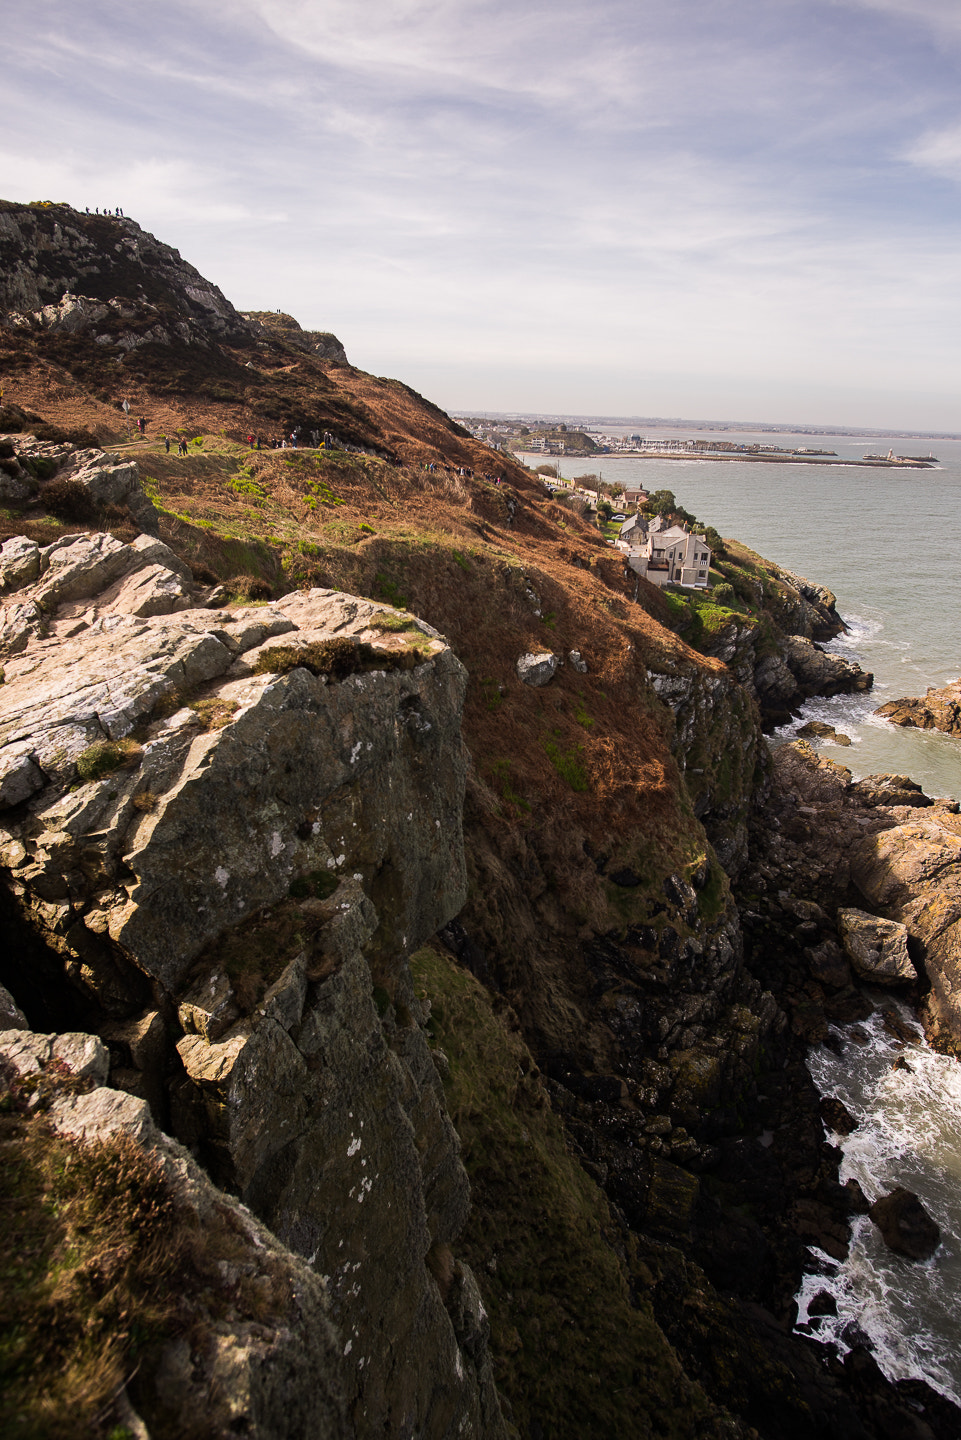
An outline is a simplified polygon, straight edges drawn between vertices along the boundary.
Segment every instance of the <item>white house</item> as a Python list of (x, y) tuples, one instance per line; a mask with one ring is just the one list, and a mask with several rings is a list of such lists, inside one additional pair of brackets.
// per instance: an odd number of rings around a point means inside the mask
[(656, 516), (647, 524), (641, 516), (635, 516), (622, 527), (616, 546), (626, 552), (627, 564), (639, 574), (660, 587), (672, 584), (695, 589), (707, 589), (711, 552), (702, 536), (694, 534), (681, 525), (666, 526), (662, 517)]

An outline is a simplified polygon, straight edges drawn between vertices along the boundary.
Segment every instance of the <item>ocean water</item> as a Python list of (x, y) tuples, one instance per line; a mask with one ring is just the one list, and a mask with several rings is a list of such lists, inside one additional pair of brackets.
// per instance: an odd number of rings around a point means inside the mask
[[(672, 489), (683, 506), (726, 536), (834, 591), (849, 632), (827, 647), (852, 657), (875, 675), (874, 691), (866, 695), (810, 701), (800, 718), (773, 738), (788, 739), (806, 719), (823, 719), (853, 739), (850, 748), (821, 743), (821, 750), (856, 774), (903, 773), (921, 783), (928, 794), (961, 799), (961, 739), (895, 727), (871, 713), (889, 699), (918, 694), (961, 677), (961, 442), (725, 434), (722, 438), (824, 447), (853, 460), (867, 451), (938, 455), (939, 465), (931, 470), (889, 470), (840, 465), (743, 463), (604, 457), (559, 462), (565, 479), (593, 469), (609, 481)], [(808, 1065), (821, 1094), (838, 1096), (861, 1123), (842, 1141), (842, 1180), (854, 1175), (871, 1201), (901, 1185), (916, 1192), (941, 1228), (943, 1241), (930, 1261), (915, 1264), (889, 1251), (868, 1216), (856, 1219), (849, 1256), (842, 1266), (816, 1250), (798, 1296), (800, 1326), (844, 1351), (867, 1339), (888, 1378), (922, 1377), (943, 1394), (961, 1404), (961, 1065), (920, 1043), (900, 1049), (876, 1016), (864, 1026), (866, 1044), (841, 1031), (842, 1053), (823, 1047), (811, 1052)], [(810, 1317), (808, 1307), (820, 1290), (835, 1297), (837, 1317)], [(891, 1069), (899, 1052), (907, 1058), (911, 1071)]]
[(696, 459), (678, 461), (609, 456), (559, 461), (564, 478), (595, 470), (611, 483), (643, 483), (648, 489), (667, 488), (702, 522), (833, 591), (850, 632), (828, 647), (850, 655), (875, 675), (875, 689), (867, 695), (809, 702), (800, 720), (780, 734), (789, 736), (807, 719), (824, 719), (853, 740), (852, 747), (823, 745), (824, 752), (852, 769), (856, 776), (890, 772), (908, 774), (932, 794), (961, 799), (961, 742), (938, 734), (900, 730), (871, 713), (883, 703), (953, 681), (961, 675), (961, 442), (907, 440), (896, 442), (833, 436), (726, 435), (722, 438), (823, 447), (853, 461), (867, 451), (925, 454), (932, 448), (940, 463), (932, 470), (896, 470), (813, 464), (720, 463)]
[[(837, 1031), (841, 1053), (822, 1046), (811, 1052), (807, 1063), (820, 1093), (837, 1096), (860, 1124), (848, 1137), (829, 1136), (842, 1150), (841, 1181), (854, 1176), (871, 1202), (900, 1185), (918, 1194), (942, 1233), (941, 1244), (929, 1261), (913, 1262), (890, 1251), (869, 1216), (856, 1218), (848, 1257), (842, 1265), (812, 1247), (813, 1271), (805, 1277), (798, 1297), (798, 1325), (843, 1353), (867, 1337), (879, 1364), (890, 1379), (921, 1377), (941, 1393), (961, 1405), (961, 1314), (958, 1309), (961, 1270), (961, 1064), (933, 1052), (923, 1041), (902, 1047), (886, 1032), (878, 1012), (861, 1026)], [(823, 1290), (835, 1298), (837, 1316), (810, 1316), (809, 1304)], [(910, 1069), (891, 1068), (900, 1055)], [(854, 1028), (861, 1030), (861, 1044), (851, 1037)]]

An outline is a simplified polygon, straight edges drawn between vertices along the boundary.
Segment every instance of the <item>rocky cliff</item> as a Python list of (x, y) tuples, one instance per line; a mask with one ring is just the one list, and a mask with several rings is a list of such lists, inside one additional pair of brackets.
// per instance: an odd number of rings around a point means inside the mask
[[(359, 1433), (498, 1433), (497, 1404), (485, 1366), (484, 1317), (472, 1279), (449, 1252), (467, 1216), (468, 1189), (405, 957), (460, 908), (465, 891), (460, 813), (465, 764), (459, 726), (464, 672), (435, 632), (380, 607), (327, 591), (293, 595), (273, 607), (211, 610), (183, 579), (181, 563), (158, 542), (125, 546), (106, 535), (80, 535), (51, 548), (13, 546), (17, 568), (4, 567), (16, 611), (32, 620), (10, 643), (0, 701), (3, 832), (10, 946), (3, 978), (40, 1030), (54, 1022), (97, 1031), (109, 1047), (111, 1080), (150, 1104), (159, 1121), (192, 1146), (213, 1179), (243, 1200), (324, 1280), (343, 1355), (336, 1377)], [(257, 1434), (289, 1435), (282, 1410), (258, 1421)], [(410, 1362), (422, 1346), (432, 1354), (430, 1367)]]
[[(137, 1354), (138, 1372), (98, 1422), (184, 1433), (161, 1402), (181, 1386), (201, 1433), (493, 1436), (945, 1436), (956, 1433), (956, 1414), (922, 1386), (890, 1387), (864, 1352), (842, 1365), (791, 1333), (793, 1295), (811, 1243), (843, 1255), (857, 1198), (840, 1185), (803, 1056), (829, 1023), (873, 1004), (844, 947), (852, 909), (865, 916), (850, 949), (887, 959), (904, 897), (884, 855), (884, 896), (857, 890), (851, 860), (903, 824), (955, 822), (898, 776), (859, 787), (808, 751), (768, 753), (760, 721), (839, 677), (819, 648), (840, 626), (831, 595), (728, 542), (728, 593), (685, 611), (629, 576), (594, 528), (547, 496), (535, 478), (477, 445), (407, 387), (324, 362), (304, 335), (206, 331), (207, 342), (150, 340), (135, 349), (148, 438), (125, 441), (114, 406), (123, 389), (86, 332), (67, 335), (38, 321), (0, 334), (19, 370), (16, 432), (0, 439), (4, 673), (0, 709), (5, 1015), (4, 1076), (14, 1155), (50, 1153), (97, 1184), (130, 1171), (168, 1217), (220, 1214), (233, 1241), (190, 1242), (181, 1312), (168, 1309)], [(244, 439), (263, 409), (308, 426), (342, 408), (337, 450), (251, 452)], [(129, 1117), (141, 1158), (89, 1145), (113, 1112)], [(62, 430), (78, 422), (110, 434), (112, 452), (71, 449)], [(173, 456), (154, 438), (153, 419), (190, 437), (187, 456)], [(192, 1163), (214, 1188), (199, 1199), (175, 1180)], [(928, 948), (951, 944), (953, 919), (939, 911)], [(917, 962), (920, 919), (902, 948)]]

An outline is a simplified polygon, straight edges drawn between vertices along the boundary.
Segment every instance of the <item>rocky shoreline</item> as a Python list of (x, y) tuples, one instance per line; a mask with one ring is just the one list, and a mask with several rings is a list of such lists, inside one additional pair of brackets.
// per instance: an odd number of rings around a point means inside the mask
[(901, 727), (934, 730), (953, 736), (961, 735), (961, 679), (943, 687), (930, 687), (924, 697), (907, 697), (889, 702), (877, 709), (874, 713)]

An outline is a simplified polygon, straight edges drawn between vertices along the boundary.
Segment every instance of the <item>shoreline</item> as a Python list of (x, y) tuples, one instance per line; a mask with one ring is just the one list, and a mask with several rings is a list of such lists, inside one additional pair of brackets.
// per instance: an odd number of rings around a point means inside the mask
[(940, 468), (937, 462), (917, 460), (907, 461), (881, 459), (871, 460), (823, 456), (791, 456), (771, 454), (719, 454), (635, 451), (599, 452), (583, 456), (544, 456), (537, 452), (515, 452), (520, 456), (540, 459), (546, 463), (578, 458), (602, 460), (606, 463), (618, 459), (688, 462), (705, 461), (715, 463), (752, 463), (843, 466), (858, 468), (884, 468), (902, 470), (928, 470)]

